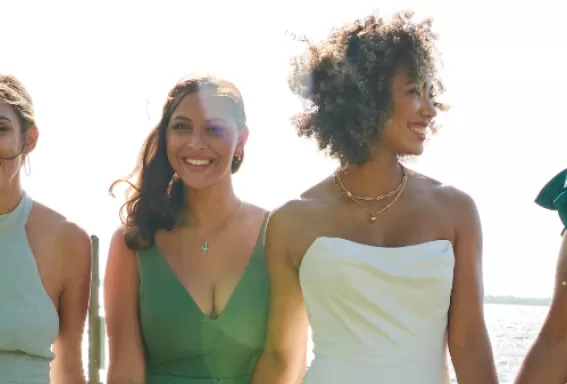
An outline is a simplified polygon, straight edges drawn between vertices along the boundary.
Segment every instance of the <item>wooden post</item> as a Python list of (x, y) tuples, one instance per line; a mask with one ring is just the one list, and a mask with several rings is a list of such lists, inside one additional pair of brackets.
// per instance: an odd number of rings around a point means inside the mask
[(92, 274), (88, 320), (88, 331), (89, 345), (88, 343), (89, 357), (88, 370), (89, 384), (100, 384), (101, 356), (101, 344), (102, 340), (101, 331), (101, 327), (99, 293), (100, 284), (99, 267), (99, 240), (97, 236), (91, 236), (93, 257), (92, 264)]

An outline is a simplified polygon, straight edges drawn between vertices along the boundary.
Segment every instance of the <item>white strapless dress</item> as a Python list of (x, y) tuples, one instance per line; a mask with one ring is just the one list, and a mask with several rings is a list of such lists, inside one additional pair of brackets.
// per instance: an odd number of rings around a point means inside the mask
[(369, 246), (338, 238), (317, 238), (305, 254), (299, 270), (299, 276), (311, 326), (314, 356), (303, 383), (314, 384), (449, 384), (446, 333), (455, 259), (452, 244), (446, 240), (437, 240), (416, 245), (394, 248)]

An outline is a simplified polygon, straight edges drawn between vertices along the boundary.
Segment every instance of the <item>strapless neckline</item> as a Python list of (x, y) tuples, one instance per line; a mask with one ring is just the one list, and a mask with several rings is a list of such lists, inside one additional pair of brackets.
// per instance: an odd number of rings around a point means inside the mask
[(448, 240), (433, 240), (415, 244), (394, 247), (366, 244), (338, 237), (318, 237), (307, 250), (299, 267), (299, 279), (307, 310), (312, 333), (314, 359), (303, 384), (335, 384), (347, 382), (366, 382), (440, 384), (450, 383), (446, 354), (446, 331), (452, 286), (455, 254), (452, 243)]
[(432, 246), (438, 244), (449, 244), (452, 252), (454, 253), (452, 242), (445, 239), (439, 239), (426, 241), (419, 243), (400, 246), (393, 246), (373, 245), (355, 241), (340, 237), (326, 236), (319, 236), (310, 245), (305, 253), (299, 267), (300, 271), (304, 261), (314, 247), (318, 245), (318, 243), (331, 241), (337, 243), (344, 243), (360, 249), (368, 248), (369, 249), (389, 251), (403, 251)]
[(418, 248), (419, 247), (432, 245), (438, 243), (449, 243), (453, 244), (448, 240), (444, 239), (440, 239), (430, 240), (419, 243), (412, 244), (400, 246), (393, 246), (375, 245), (367, 244), (360, 242), (355, 241), (340, 237), (326, 236), (320, 236), (315, 239), (312, 245), (319, 241), (323, 241), (328, 240), (345, 242), (354, 245), (372, 248), (379, 249), (385, 249), (389, 250)]

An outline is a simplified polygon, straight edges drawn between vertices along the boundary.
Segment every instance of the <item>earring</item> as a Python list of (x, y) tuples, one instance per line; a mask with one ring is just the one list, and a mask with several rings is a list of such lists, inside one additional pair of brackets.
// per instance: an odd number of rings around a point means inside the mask
[(30, 176), (31, 172), (31, 163), (30, 163), (28, 155), (26, 154), (23, 159), (24, 171), (26, 175), (26, 176)]

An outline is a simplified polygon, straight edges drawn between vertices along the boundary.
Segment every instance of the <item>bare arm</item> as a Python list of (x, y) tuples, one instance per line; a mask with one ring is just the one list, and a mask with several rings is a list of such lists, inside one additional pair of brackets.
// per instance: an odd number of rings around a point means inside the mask
[(555, 291), (551, 306), (543, 326), (535, 342), (526, 357), (516, 380), (516, 384), (567, 384), (567, 285), (562, 284), (567, 281), (567, 235), (564, 234), (557, 265)]
[(266, 260), (270, 281), (270, 301), (268, 322), (267, 337), (263, 352), (252, 375), (251, 384), (295, 384), (301, 382), (306, 367), (306, 349), (308, 326), (308, 321), (298, 277), (298, 271), (291, 259), (287, 245), (291, 243), (287, 235), (289, 226), (284, 212), (276, 211), (269, 220), (266, 237), (265, 248)]
[(72, 223), (65, 222), (58, 231), (56, 243), (60, 247), (59, 251), (64, 263), (64, 275), (65, 279), (62, 292), (60, 297), (59, 316), (60, 321), (58, 338), (53, 346), (55, 358), (51, 365), (51, 384), (85, 384), (82, 357), (82, 344), (88, 307), (91, 282), (92, 252), (90, 239), (87, 233)]
[(448, 338), (448, 344), (451, 357), (459, 384), (494, 384), (498, 383), (491, 345), (485, 323), (483, 309), (484, 296), (482, 262), (482, 251), (483, 245), (481, 224), (478, 212), (474, 201), (468, 196), (459, 191), (455, 191), (455, 208), (457, 213), (456, 224), (454, 280), (449, 317)]
[(109, 343), (109, 364), (107, 384), (145, 384), (145, 366), (140, 327), (138, 317), (139, 291), (139, 278), (135, 252), (127, 248), (122, 231), (118, 230), (114, 235), (111, 241), (104, 282), (104, 297), (106, 320)]

